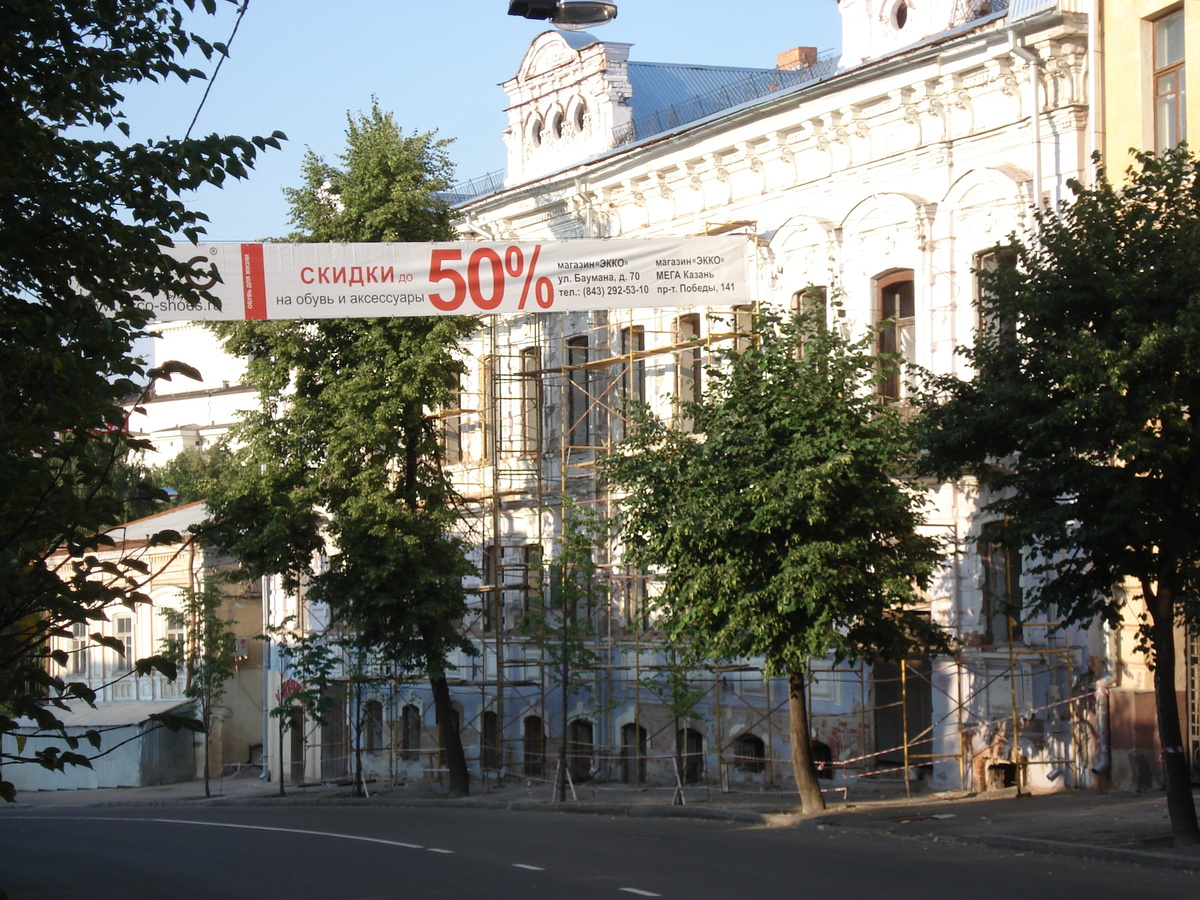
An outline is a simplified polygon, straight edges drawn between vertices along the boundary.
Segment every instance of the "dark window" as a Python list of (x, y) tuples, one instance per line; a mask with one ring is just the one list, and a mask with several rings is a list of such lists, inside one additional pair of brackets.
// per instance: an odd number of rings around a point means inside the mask
[(567, 364), (568, 368), (566, 383), (567, 442), (570, 448), (587, 448), (591, 443), (590, 415), (590, 370), (586, 367), (589, 360), (588, 339), (584, 335), (567, 339)]
[(416, 706), (410, 704), (403, 707), (401, 716), (402, 734), (402, 756), (406, 759), (418, 759), (421, 746), (421, 723), (420, 714)]
[(497, 714), (493, 711), (485, 711), (482, 716), (481, 751), (481, 767), (486, 770), (494, 770), (499, 768), (500, 762), (500, 748), (499, 719)]
[(497, 362), (495, 357), (485, 357), (482, 363), (480, 392), (482, 400), (480, 418), (483, 460), (494, 461), (496, 457), (497, 441), (497, 433), (500, 426), (498, 405), (496, 396)]
[(524, 596), (524, 608), (520, 611), (522, 615), (529, 610), (540, 608), (542, 601), (543, 579), (543, 550), (541, 545), (526, 545), (522, 550), (522, 584)]
[(982, 600), (981, 618), (984, 630), (982, 641), (986, 644), (1008, 643), (1010, 632), (1013, 642), (1023, 641), (1021, 618), (1022, 603), (1020, 586), (1021, 564), (1020, 554), (985, 536), (979, 543), (979, 552), (982, 569)]
[(544, 773), (545, 749), (545, 734), (542, 719), (537, 716), (529, 716), (524, 719), (523, 734), (524, 774), (530, 777), (541, 777)]
[(520, 385), (521, 397), (520, 420), (522, 452), (526, 455), (537, 455), (540, 451), (542, 395), (541, 395), (540, 350), (536, 347), (527, 347), (520, 351), (521, 380)]
[(1185, 55), (1184, 10), (1178, 10), (1154, 22), (1154, 70), (1153, 74), (1155, 145), (1156, 153), (1173, 148), (1186, 139)]
[(569, 724), (568, 757), (569, 770), (572, 780), (576, 783), (587, 781), (592, 777), (594, 733), (594, 727), (592, 722), (585, 719), (575, 719)]
[(480, 572), (481, 584), (479, 589), (482, 625), (484, 632), (494, 632), (497, 626), (498, 611), (497, 607), (500, 599), (500, 592), (497, 586), (497, 554), (500, 549), (494, 545), (484, 545), (482, 549)]
[(621, 780), (625, 783), (640, 783), (646, 780), (647, 733), (645, 728), (629, 722), (621, 728)]
[(680, 760), (680, 777), (684, 784), (696, 784), (701, 782), (703, 774), (703, 735), (694, 729), (680, 729), (677, 733), (677, 750)]
[(749, 773), (762, 773), (765, 769), (765, 746), (763, 740), (754, 734), (743, 734), (737, 738), (734, 750), (735, 766), (738, 770)]
[(913, 274), (912, 270), (904, 270), (877, 280), (879, 336), (878, 341), (878, 353), (899, 356), (899, 361), (882, 362), (884, 379), (880, 389), (884, 396), (895, 399), (905, 396), (903, 365), (916, 362), (915, 300)]
[(369, 700), (364, 704), (363, 721), (363, 747), (368, 752), (375, 752), (381, 750), (383, 746), (383, 708), (381, 702), (377, 700)]

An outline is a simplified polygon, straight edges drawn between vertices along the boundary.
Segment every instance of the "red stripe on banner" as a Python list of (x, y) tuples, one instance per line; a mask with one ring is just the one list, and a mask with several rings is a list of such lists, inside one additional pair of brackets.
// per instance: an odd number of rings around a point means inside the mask
[(263, 250), (262, 244), (242, 244), (240, 254), (241, 258), (244, 307), (244, 319), (249, 320), (267, 320)]

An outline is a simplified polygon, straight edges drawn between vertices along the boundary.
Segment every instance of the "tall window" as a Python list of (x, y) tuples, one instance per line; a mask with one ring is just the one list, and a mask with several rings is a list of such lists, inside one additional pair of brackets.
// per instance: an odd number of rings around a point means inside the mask
[(1022, 602), (1020, 584), (1021, 562), (1019, 553), (986, 537), (978, 544), (982, 570), (982, 589), (983, 599), (981, 613), (984, 644), (1008, 643), (1010, 634), (1015, 643), (1023, 640), (1021, 617)]
[(524, 719), (523, 726), (523, 753), (524, 775), (532, 777), (541, 777), (544, 772), (544, 762), (546, 750), (546, 742), (542, 719), (537, 716), (529, 716)]
[(524, 597), (524, 608), (521, 613), (540, 607), (542, 600), (543, 576), (543, 547), (539, 544), (532, 544), (522, 547), (522, 582)]
[(418, 759), (421, 745), (421, 726), (420, 713), (416, 706), (410, 704), (403, 707), (401, 716), (402, 734), (402, 756), (407, 759)]
[(740, 771), (750, 773), (762, 773), (765, 769), (765, 742), (759, 737), (752, 734), (744, 734), (738, 737), (734, 748), (735, 766)]
[(485, 770), (494, 770), (499, 768), (500, 762), (500, 741), (499, 718), (496, 712), (488, 710), (482, 713), (482, 722), (480, 748), (480, 757), (481, 767)]
[(363, 719), (363, 749), (368, 752), (377, 752), (383, 748), (383, 708), (380, 701), (372, 699), (367, 701), (364, 706)]
[(676, 395), (681, 408), (680, 417), (680, 428), (685, 431), (694, 430), (694, 420), (683, 412), (683, 405), (689, 402), (698, 402), (702, 394), (702, 349), (698, 341), (700, 334), (700, 317), (697, 313), (678, 317), (676, 324), (676, 343), (689, 345), (678, 349), (677, 357)]
[(620, 353), (624, 363), (618, 368), (615, 388), (617, 425), (614, 429), (614, 439), (619, 440), (625, 437), (627, 430), (627, 424), (633, 404), (646, 402), (646, 360), (639, 355), (645, 350), (645, 331), (643, 326), (630, 326), (622, 329), (620, 333)]
[(737, 305), (732, 308), (732, 329), (735, 334), (734, 343), (735, 352), (743, 352), (751, 348), (754, 342), (754, 305)]
[(885, 397), (899, 399), (906, 395), (903, 367), (905, 363), (914, 363), (916, 358), (915, 296), (912, 270), (902, 270), (878, 279), (876, 284), (878, 303), (878, 318), (881, 328), (878, 339), (878, 349), (881, 354), (892, 354), (901, 358), (897, 361), (883, 363), (883, 373), (885, 377), (881, 385), (881, 391)]
[(88, 652), (89, 641), (86, 621), (71, 624), (71, 639), (69, 648), (70, 660), (69, 670), (71, 675), (85, 675), (87, 672)]
[[(792, 313), (796, 316), (812, 317), (811, 327), (822, 331), (828, 327), (828, 292), (826, 287), (810, 285), (806, 288), (793, 294), (792, 301)], [(802, 341), (798, 351), (803, 354), (805, 341)]]
[(520, 414), (520, 437), (522, 454), (532, 456), (538, 454), (540, 450), (542, 401), (540, 367), (540, 351), (538, 347), (527, 347), (520, 350), (520, 371), (521, 375), (520, 388), (521, 403)]
[(1185, 54), (1184, 25), (1184, 12), (1182, 9), (1154, 21), (1154, 71), (1153, 75), (1155, 145), (1156, 153), (1173, 148), (1186, 139)]
[(482, 626), (484, 631), (490, 633), (496, 630), (498, 612), (497, 608), (500, 596), (497, 586), (497, 554), (500, 548), (495, 545), (490, 544), (482, 546), (480, 601), (482, 612)]
[(114, 669), (118, 672), (132, 671), (135, 659), (134, 644), (133, 621), (132, 617), (126, 616), (121, 616), (114, 619), (114, 628), (116, 637), (123, 647), (123, 653), (115, 662)]
[(454, 395), (452, 401), (453, 408), (443, 413), (443, 427), (446, 464), (453, 465), (461, 463), (463, 459), (462, 444), (462, 426), (461, 410), (463, 405), (462, 400), (461, 384), (459, 389)]
[(500, 426), (498, 405), (496, 397), (497, 361), (494, 357), (488, 356), (482, 361), (480, 393), (482, 400), (480, 418), (483, 447), (482, 445), (483, 460), (495, 461), (496, 455), (498, 431)]
[(1001, 248), (980, 254), (976, 258), (975, 300), (977, 313), (976, 329), (978, 334), (988, 334), (1010, 343), (1016, 336), (1016, 324), (1012, 320), (998, 317), (993, 310), (985, 309), (984, 304), (988, 296), (979, 279), (979, 273), (993, 272), (1001, 268), (1011, 268), (1016, 265), (1017, 259), (1015, 252), (1008, 248)]
[(578, 336), (567, 339), (567, 363), (568, 367), (566, 385), (567, 442), (569, 447), (583, 448), (591, 445), (591, 435), (589, 409), (590, 371), (586, 366), (588, 362), (588, 340), (586, 336)]

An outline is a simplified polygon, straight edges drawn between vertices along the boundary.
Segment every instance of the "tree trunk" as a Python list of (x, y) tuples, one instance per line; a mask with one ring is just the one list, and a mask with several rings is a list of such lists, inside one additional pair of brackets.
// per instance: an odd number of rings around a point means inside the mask
[(448, 793), (451, 798), (456, 798), (469, 796), (469, 777), (463, 748), (459, 731), (454, 726), (454, 713), (448, 683), (444, 674), (430, 670), (429, 676), (439, 728), (440, 741), (446, 761), (448, 773)]
[(811, 756), (810, 731), (805, 691), (805, 675), (800, 669), (788, 672), (791, 752), (794, 775), (801, 801), (802, 813), (807, 814), (819, 813), (826, 808), (813, 765)]
[(364, 724), (364, 718), (362, 700), (362, 685), (356, 682), (354, 689), (354, 732), (354, 751), (355, 759), (353, 796), (357, 798), (363, 797), (365, 793), (365, 785), (363, 775), (362, 750), (362, 731)]
[(211, 739), (212, 719), (211, 712), (206, 708), (203, 716), (204, 732), (204, 792), (206, 798), (211, 798), (210, 777), (210, 763)]
[(1155, 701), (1159, 739), (1161, 744), (1167, 802), (1174, 844), (1181, 847), (1200, 843), (1200, 827), (1194, 802), (1187, 756), (1185, 752), (1177, 700), (1174, 622), (1174, 585), (1167, 580), (1160, 580), (1154, 593), (1144, 589), (1151, 617), (1151, 643), (1153, 648)]
[(555, 802), (565, 802), (567, 793), (568, 737), (568, 712), (570, 667), (565, 658), (566, 649), (564, 647), (564, 662), (562, 668), (562, 675), (560, 725), (561, 737), (555, 781), (554, 796)]

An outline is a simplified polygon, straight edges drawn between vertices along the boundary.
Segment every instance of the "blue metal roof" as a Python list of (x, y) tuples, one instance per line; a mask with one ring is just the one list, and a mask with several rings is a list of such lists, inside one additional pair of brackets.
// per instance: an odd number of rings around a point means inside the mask
[(832, 61), (821, 60), (811, 68), (790, 70), (635, 62), (628, 62), (628, 73), (632, 89), (633, 134), (624, 139), (639, 140), (776, 91), (816, 79), (833, 71)]

